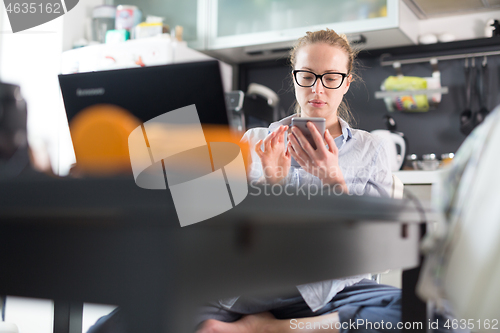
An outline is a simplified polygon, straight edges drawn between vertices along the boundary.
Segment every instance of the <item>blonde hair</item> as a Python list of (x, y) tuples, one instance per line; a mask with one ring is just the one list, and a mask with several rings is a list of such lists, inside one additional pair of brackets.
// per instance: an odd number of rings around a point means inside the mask
[[(298, 40), (290, 52), (290, 62), (293, 71), (295, 68), (297, 51), (303, 47), (312, 44), (319, 43), (323, 43), (342, 49), (348, 56), (348, 62), (347, 66), (348, 70), (348, 75), (352, 75), (351, 83), (357, 78), (355, 71), (355, 61), (358, 51), (352, 48), (349, 43), (346, 36), (343, 34), (338, 34), (333, 30), (326, 28), (327, 29), (311, 32), (306, 32), (306, 35), (298, 39)], [(337, 110), (337, 115), (349, 123), (354, 123), (354, 118), (346, 101), (343, 99)], [(300, 105), (295, 101), (295, 112), (300, 115)]]

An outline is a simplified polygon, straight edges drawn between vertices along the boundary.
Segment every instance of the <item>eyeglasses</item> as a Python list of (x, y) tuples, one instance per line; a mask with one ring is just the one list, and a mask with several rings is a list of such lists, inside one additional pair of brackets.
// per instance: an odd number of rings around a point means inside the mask
[(349, 74), (331, 72), (320, 75), (318, 75), (310, 71), (302, 70), (293, 70), (293, 75), (297, 84), (302, 87), (310, 87), (314, 86), (318, 78), (320, 79), (324, 87), (328, 89), (338, 89), (342, 85), (345, 78)]

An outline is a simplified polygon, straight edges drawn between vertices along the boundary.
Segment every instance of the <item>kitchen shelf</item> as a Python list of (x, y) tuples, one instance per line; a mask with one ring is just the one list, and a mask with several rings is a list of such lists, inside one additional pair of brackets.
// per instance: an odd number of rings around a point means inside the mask
[(384, 59), (384, 61), (400, 61), (406, 59), (410, 59), (426, 57), (432, 58), (437, 56), (458, 54), (467, 52), (467, 50), (474, 50), (470, 53), (496, 51), (500, 50), (500, 35), (488, 38), (482, 38), (441, 43), (422, 45), (412, 45), (397, 47), (362, 50), (358, 55), (359, 58), (376, 58), (380, 57)]
[(378, 99), (398, 97), (412, 95), (426, 95), (428, 96), (439, 93), (440, 94), (447, 94), (449, 91), (448, 87), (440, 87), (442, 88), (432, 89), (411, 90), (393, 91), (379, 91), (375, 92), (375, 98)]
[(462, 53), (450, 55), (435, 56), (429, 57), (425, 57), (409, 59), (397, 60), (384, 60), (384, 57), (381, 58), (381, 66), (392, 66), (396, 63), (399, 63), (400, 65), (407, 64), (411, 64), (429, 62), (434, 59), (440, 61), (447, 60), (462, 59), (480, 57), (485, 57), (497, 55), (500, 55), (500, 50), (498, 51), (481, 52), (467, 53)]

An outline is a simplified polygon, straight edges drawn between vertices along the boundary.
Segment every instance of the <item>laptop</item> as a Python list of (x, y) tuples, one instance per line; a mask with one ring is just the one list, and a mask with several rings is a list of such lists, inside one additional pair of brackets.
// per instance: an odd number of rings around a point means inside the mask
[(228, 118), (218, 60), (197, 62), (104, 71), (59, 75), (59, 81), (69, 124), (81, 110), (96, 104), (111, 104), (119, 106), (127, 110), (143, 122), (170, 111), (193, 104), (195, 104), (202, 124), (229, 125)]

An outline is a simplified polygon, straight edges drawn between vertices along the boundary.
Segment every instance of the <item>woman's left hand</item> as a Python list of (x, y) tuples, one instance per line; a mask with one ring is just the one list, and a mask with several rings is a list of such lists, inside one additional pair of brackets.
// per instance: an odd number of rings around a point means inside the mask
[(324, 139), (328, 145), (328, 149), (325, 145), (321, 135), (313, 123), (309, 122), (307, 124), (317, 148), (314, 149), (300, 130), (295, 127), (291, 128), (294, 135), (289, 135), (288, 148), (291, 155), (305, 171), (317, 177), (322, 181), (323, 185), (328, 185), (333, 186), (340, 185), (344, 194), (349, 192), (339, 165), (338, 154), (338, 149), (333, 138), (328, 130), (325, 131)]

